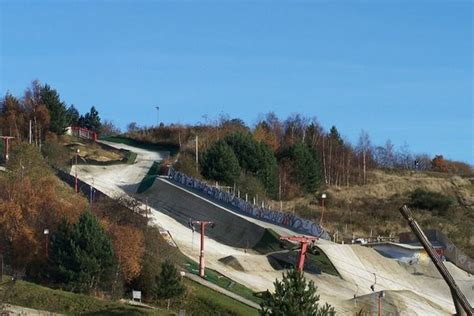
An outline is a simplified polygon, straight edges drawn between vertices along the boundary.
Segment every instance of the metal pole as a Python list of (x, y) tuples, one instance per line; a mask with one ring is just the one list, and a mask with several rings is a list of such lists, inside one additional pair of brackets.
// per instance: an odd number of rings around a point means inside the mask
[(160, 123), (159, 120), (159, 106), (156, 106), (157, 112), (157, 126), (158, 128)]
[(461, 307), (465, 311), (467, 315), (473, 315), (472, 307), (470, 305), (467, 299), (457, 285), (454, 279), (441, 261), (428, 239), (416, 221), (412, 216), (410, 209), (405, 205), (399, 209), (402, 215), (407, 221), (414, 234), (416, 235), (418, 239), (438, 270), (449, 287), (451, 291), (453, 298), (453, 303), (456, 309), (456, 313), (459, 315), (461, 311)]
[(4, 268), (3, 254), (0, 255), (1, 262), (0, 277), (0, 282), (3, 282)]
[(199, 274), (200, 272), (200, 277), (204, 278), (205, 274), (205, 270), (204, 251), (204, 238), (205, 226), (205, 222), (202, 222), (200, 223), (201, 227), (201, 236), (200, 255), (200, 259), (199, 257), (200, 265), (200, 269)]
[(29, 144), (32, 144), (32, 120), (29, 120)]
[(198, 173), (199, 163), (198, 142), (198, 135), (196, 135), (195, 140), (195, 154), (196, 166), (196, 170)]
[(306, 254), (307, 250), (307, 245), (308, 247), (307, 241), (302, 241), (301, 243), (301, 247), (298, 261), (297, 266), (297, 270), (301, 272), (302, 271), (303, 271), (305, 259)]

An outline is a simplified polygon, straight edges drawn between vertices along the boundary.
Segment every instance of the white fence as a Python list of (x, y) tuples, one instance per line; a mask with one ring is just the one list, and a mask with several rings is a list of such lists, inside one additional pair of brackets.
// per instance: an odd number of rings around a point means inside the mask
[(231, 193), (224, 192), (201, 181), (170, 168), (168, 176), (171, 179), (180, 184), (194, 189), (220, 202), (223, 202), (231, 205), (245, 215), (249, 216), (285, 227), (289, 228), (300, 233), (315, 236), (324, 239), (330, 240), (329, 234), (319, 225), (309, 220), (303, 219), (295, 215), (269, 209), (265, 207), (260, 207), (244, 200)]

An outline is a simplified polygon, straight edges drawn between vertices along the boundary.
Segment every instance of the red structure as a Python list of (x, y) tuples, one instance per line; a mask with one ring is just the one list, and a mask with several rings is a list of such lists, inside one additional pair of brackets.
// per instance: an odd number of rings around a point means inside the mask
[(200, 251), (199, 264), (199, 276), (203, 278), (204, 278), (205, 274), (205, 270), (204, 249), (204, 236), (205, 228), (208, 224), (212, 228), (214, 227), (214, 223), (210, 221), (191, 221), (190, 223), (193, 230), (194, 232), (194, 225), (200, 225), (201, 233)]
[(308, 248), (308, 243), (312, 242), (313, 243), (318, 239), (317, 237), (295, 236), (283, 236), (279, 239), (284, 240), (298, 242), (300, 243), (300, 247), (299, 258), (297, 264), (297, 271), (303, 271), (305, 258)]
[(11, 136), (0, 136), (0, 138), (2, 138), (4, 142), (4, 152), (5, 162), (8, 162), (9, 156), (9, 143), (10, 139), (11, 139), (15, 138)]
[(71, 133), (72, 135), (80, 138), (87, 139), (94, 141), (97, 141), (97, 133), (90, 130), (86, 128), (76, 127), (71, 127)]

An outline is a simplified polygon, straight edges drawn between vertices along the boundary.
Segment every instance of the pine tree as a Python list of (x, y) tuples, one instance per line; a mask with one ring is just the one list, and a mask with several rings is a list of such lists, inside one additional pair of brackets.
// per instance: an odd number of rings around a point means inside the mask
[(221, 140), (212, 144), (206, 152), (205, 152), (201, 161), (202, 173), (206, 178), (221, 181), (226, 184), (233, 185), (238, 179), (241, 170), (237, 158), (232, 149), (225, 141)]
[(276, 159), (268, 145), (255, 141), (250, 133), (244, 134), (239, 132), (226, 136), (225, 139), (226, 143), (231, 147), (239, 162), (240, 167), (246, 172), (250, 173), (258, 178), (264, 186), (268, 194), (273, 195), (276, 193), (277, 185), (277, 172), (278, 168)]
[(98, 112), (94, 106), (92, 106), (88, 114), (87, 112), (84, 117), (84, 121), (85, 127), (89, 129), (97, 132), (100, 130), (101, 124), (101, 120)]
[(78, 126), (80, 117), (79, 111), (76, 109), (74, 105), (72, 105), (67, 109), (67, 113), (68, 121), (69, 125), (74, 126)]
[(181, 277), (178, 272), (175, 266), (169, 261), (164, 261), (161, 266), (161, 270), (160, 274), (156, 278), (156, 283), (154, 291), (154, 295), (156, 300), (163, 299), (167, 299), (167, 307), (169, 310), (170, 301), (171, 299), (180, 297), (184, 294), (185, 288), (182, 282)]
[(62, 223), (59, 230), (53, 237), (51, 259), (54, 265), (52, 271), (56, 271), (55, 278), (59, 281), (63, 282), (76, 291), (83, 292), (87, 292), (96, 287), (111, 270), (115, 262), (111, 240), (106, 234), (95, 216), (86, 210), (79, 218), (78, 222), (71, 227), (66, 223)]
[(49, 130), (59, 135), (63, 135), (68, 125), (69, 121), (68, 113), (65, 104), (60, 100), (60, 96), (56, 90), (51, 88), (49, 85), (46, 84), (40, 88), (40, 94), (41, 100), (47, 108), (50, 116), (50, 121)]
[(262, 303), (260, 304), (261, 308), (259, 311), (261, 315), (293, 316), (306, 315), (316, 316), (335, 315), (334, 308), (327, 303), (323, 306), (319, 306), (319, 302), (320, 296), (316, 294), (317, 290), (313, 281), (307, 282), (302, 272), (295, 270), (290, 270), (285, 274), (284, 272), (282, 281), (277, 280), (274, 282), (275, 292), (271, 293), (267, 290)]
[(293, 163), (294, 168), (294, 172), (295, 182), (299, 184), (303, 189), (309, 192), (314, 191), (321, 182), (321, 167), (318, 159), (315, 152), (308, 146), (302, 142), (298, 142), (290, 147), (289, 151), (289, 155)]

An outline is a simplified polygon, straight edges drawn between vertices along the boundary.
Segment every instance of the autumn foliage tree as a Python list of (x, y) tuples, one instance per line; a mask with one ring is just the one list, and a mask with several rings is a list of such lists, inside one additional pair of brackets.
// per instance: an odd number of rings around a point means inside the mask
[(6, 166), (9, 172), (0, 175), (0, 247), (2, 252), (11, 265), (19, 271), (25, 270), (34, 262), (44, 260), (46, 255), (43, 231), (45, 228), (52, 230), (58, 225), (60, 219), (65, 216), (74, 221), (86, 206), (86, 200), (76, 195), (56, 178), (36, 147), (23, 143), (16, 143), (11, 152), (11, 158)]

